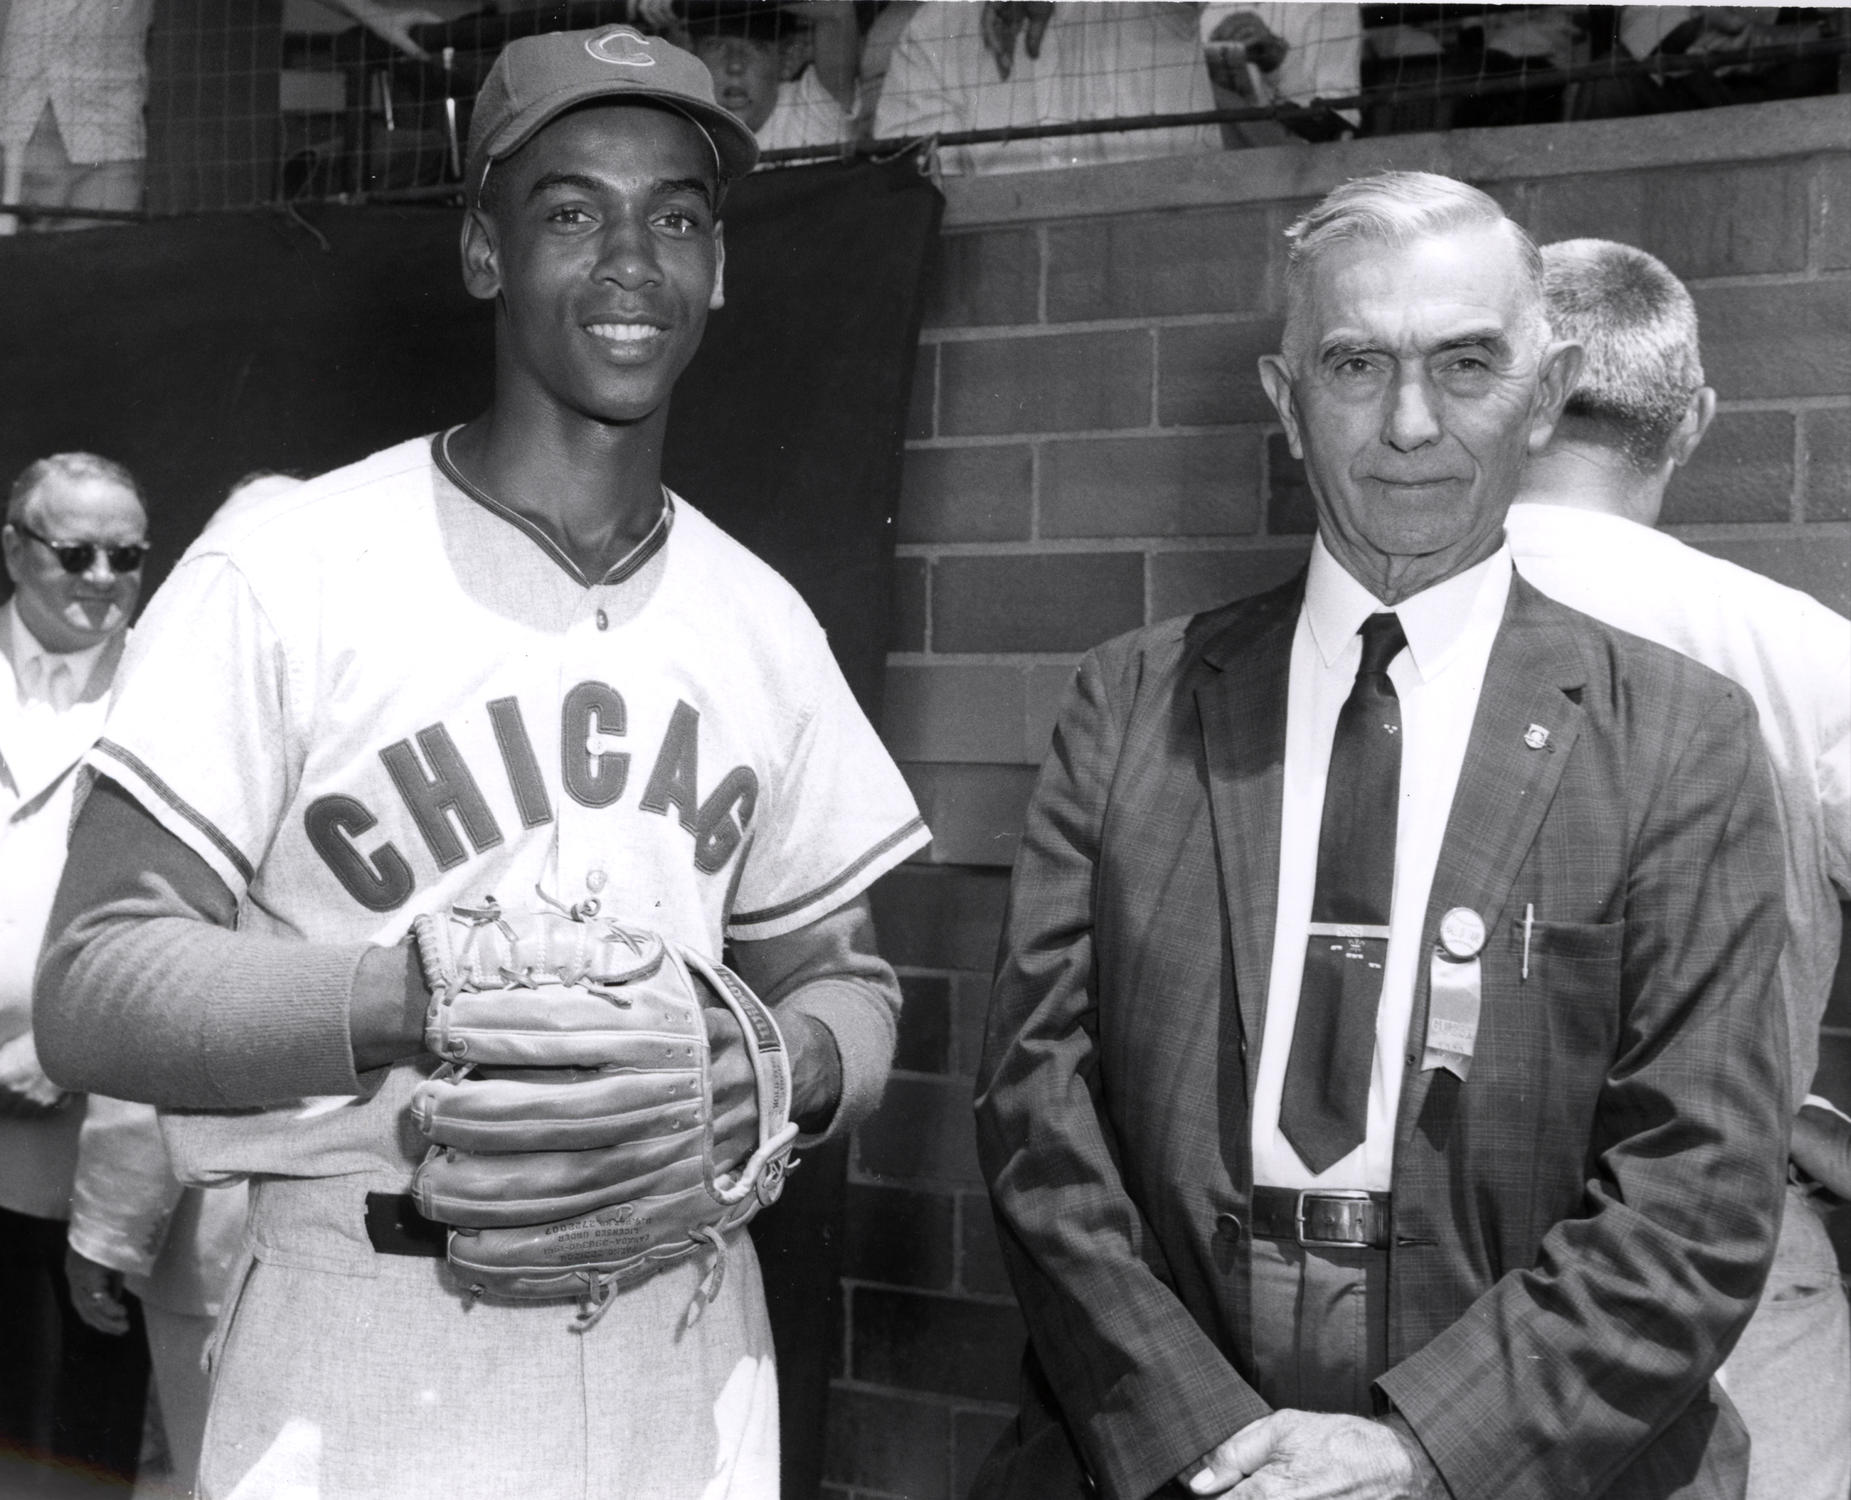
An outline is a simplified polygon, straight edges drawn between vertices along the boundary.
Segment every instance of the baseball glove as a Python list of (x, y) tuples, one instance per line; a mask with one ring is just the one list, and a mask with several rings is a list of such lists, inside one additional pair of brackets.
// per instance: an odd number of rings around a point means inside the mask
[[(424, 1216), (449, 1226), (448, 1259), (472, 1294), (520, 1300), (579, 1298), (581, 1329), (594, 1325), (616, 1291), (690, 1255), (713, 1257), (691, 1315), (719, 1292), (727, 1234), (779, 1196), (797, 1127), (788, 1120), (792, 1091), (788, 1054), (770, 1010), (732, 972), (650, 932), (574, 911), (506, 911), (493, 901), (415, 920), (414, 930), (433, 1000), (426, 1019), (425, 1045), (444, 1062), (414, 1093), (411, 1116), (432, 1144), (414, 1178), (413, 1195)], [(724, 1172), (714, 1160), (715, 1122), (704, 1006), (723, 1005), (738, 1021), (756, 1083), (757, 1148), (738, 1169)]]

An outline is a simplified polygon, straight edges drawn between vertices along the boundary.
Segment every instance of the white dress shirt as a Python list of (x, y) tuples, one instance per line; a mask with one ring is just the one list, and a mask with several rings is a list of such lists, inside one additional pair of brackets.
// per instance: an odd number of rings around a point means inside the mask
[(1395, 606), (1409, 645), (1387, 669), (1401, 705), (1402, 753), (1395, 877), (1364, 1142), (1321, 1174), (1311, 1173), (1278, 1127), (1283, 1085), (1298, 1008), (1313, 896), (1327, 773), (1338, 716), (1351, 691), (1361, 659), (1360, 626), (1384, 606), (1332, 558), (1319, 537), (1313, 547), (1305, 598), (1293, 642), (1289, 669), (1277, 920), (1253, 1114), (1252, 1145), (1255, 1184), (1294, 1188), (1314, 1186), (1385, 1191), (1390, 1187), (1396, 1115), (1407, 1053), (1418, 1051), (1408, 1033), (1422, 952), (1425, 911), (1490, 652), (1505, 610), (1513, 572), (1508, 548)]
[(50, 777), (68, 766), (84, 746), (73, 747), (64, 720), (73, 704), (83, 697), (108, 641), (73, 653), (52, 653), (33, 635), (19, 614), (16, 597), (4, 606), (11, 642), (14, 708), (0, 743), (0, 757), (6, 768), (0, 775), (0, 816), (8, 816), (19, 801), (35, 793)]

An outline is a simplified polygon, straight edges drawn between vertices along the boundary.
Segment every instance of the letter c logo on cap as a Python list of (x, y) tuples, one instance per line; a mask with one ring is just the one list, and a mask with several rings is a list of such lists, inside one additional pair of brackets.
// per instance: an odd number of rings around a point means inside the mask
[(585, 49), (594, 59), (615, 65), (637, 67), (656, 66), (656, 60), (649, 50), (648, 43), (639, 32), (627, 27), (616, 27), (589, 37), (585, 43)]

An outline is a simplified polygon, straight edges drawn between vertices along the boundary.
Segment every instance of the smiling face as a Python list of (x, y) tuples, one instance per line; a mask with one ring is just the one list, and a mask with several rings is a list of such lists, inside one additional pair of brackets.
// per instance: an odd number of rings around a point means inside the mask
[(722, 304), (723, 241), (716, 215), (718, 184), (714, 153), (699, 128), (679, 114), (639, 104), (589, 106), (559, 117), (507, 159), (495, 162), (485, 203), (466, 217), (463, 239), (465, 285), (473, 295), (498, 302), (498, 394), (517, 403), (535, 401), (603, 423), (635, 423), (663, 411), (676, 380), (699, 346), (708, 311)]
[(55, 471), (48, 473), (19, 513), (19, 520), (56, 544), (95, 542), (97, 551), (89, 567), (80, 574), (67, 573), (52, 550), (11, 524), (4, 531), (5, 563), (16, 589), (15, 600), (21, 618), (36, 639), (51, 653), (68, 653), (96, 646), (123, 629), (132, 615), (141, 590), (141, 570), (117, 573), (110, 567), (104, 548), (145, 543), (147, 526), (145, 511), (133, 492), (115, 480), (93, 475), (74, 477)]
[(1546, 443), (1574, 375), (1574, 347), (1547, 344), (1517, 246), (1500, 226), (1486, 226), (1416, 238), (1403, 246), (1359, 239), (1327, 246), (1314, 264), (1285, 355), (1261, 360), (1261, 378), (1281, 418), (1293, 453), (1305, 461), (1325, 544), (1342, 566), (1386, 603), (1393, 603), (1470, 567), (1495, 550), (1528, 453)]

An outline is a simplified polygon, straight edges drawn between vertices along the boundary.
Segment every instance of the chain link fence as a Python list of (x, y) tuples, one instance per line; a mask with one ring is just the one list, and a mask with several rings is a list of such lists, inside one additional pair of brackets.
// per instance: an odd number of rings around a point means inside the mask
[(693, 47), (714, 72), (718, 96), (758, 131), (768, 167), (933, 144), (944, 172), (997, 172), (1308, 140), (1638, 115), (1836, 92), (1844, 86), (1851, 13), (1836, 9), (1639, 6), (1354, 5), (1287, 3), (983, 3), (979, 0), (497, 0), (0, 0), (0, 232), (319, 201), (455, 199), (472, 100), (494, 57), (509, 40), (539, 31), (627, 23)]

